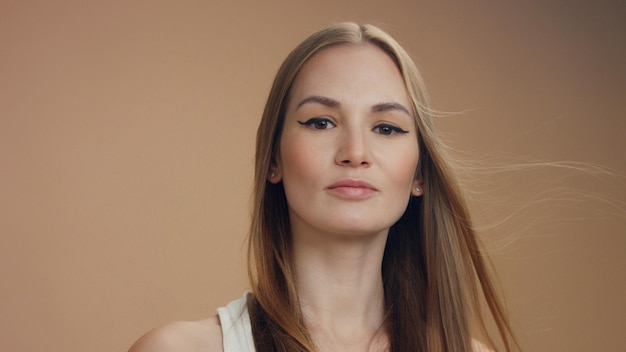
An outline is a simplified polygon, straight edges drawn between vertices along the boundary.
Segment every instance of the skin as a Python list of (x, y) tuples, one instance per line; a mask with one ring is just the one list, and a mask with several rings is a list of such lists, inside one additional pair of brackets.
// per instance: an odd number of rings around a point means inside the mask
[[(374, 45), (343, 45), (325, 49), (313, 56), (302, 68), (292, 87), (280, 143), (280, 150), (271, 169), (275, 176), (267, 178), (273, 183), (284, 183), (292, 228), (295, 275), (307, 327), (321, 350), (362, 351), (379, 351), (387, 349), (387, 333), (382, 326), (384, 315), (384, 294), (380, 270), (384, 248), (390, 226), (396, 222), (405, 210), (410, 196), (421, 196), (415, 174), (419, 157), (416, 126), (410, 112), (410, 101), (400, 73), (390, 57)], [(221, 329), (217, 317), (201, 321), (174, 323), (148, 333), (131, 348), (130, 352), (156, 351), (222, 351)]]
[(147, 333), (134, 343), (129, 350), (129, 352), (174, 352), (178, 351), (195, 352), (214, 352), (223, 351), (221, 327), (217, 315), (204, 320), (174, 322), (152, 330)]

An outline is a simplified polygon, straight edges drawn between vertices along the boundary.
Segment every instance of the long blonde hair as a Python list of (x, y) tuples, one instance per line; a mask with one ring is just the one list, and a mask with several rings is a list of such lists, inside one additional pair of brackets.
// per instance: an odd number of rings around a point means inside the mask
[(257, 351), (315, 351), (315, 345), (305, 326), (294, 281), (290, 249), (291, 234), (286, 199), (282, 183), (272, 184), (267, 181), (269, 169), (277, 153), (290, 89), (303, 64), (322, 49), (338, 45), (371, 43), (380, 48), (394, 60), (402, 76), (410, 98), (418, 136), (420, 158), (417, 172), (423, 183), (424, 197), (412, 197), (404, 214), (390, 229), (383, 260), (382, 269), (391, 351), (471, 351), (472, 335), (477, 332), (488, 337), (480, 308), (481, 292), (498, 329), (501, 343), (508, 352), (516, 343), (502, 306), (497, 296), (470, 220), (469, 213), (443, 145), (436, 132), (422, 79), (414, 63), (398, 43), (386, 33), (375, 26), (342, 22), (312, 34), (290, 53), (278, 71), (269, 95), (257, 134), (252, 222), (249, 235), (248, 266), (253, 293), (248, 300)]

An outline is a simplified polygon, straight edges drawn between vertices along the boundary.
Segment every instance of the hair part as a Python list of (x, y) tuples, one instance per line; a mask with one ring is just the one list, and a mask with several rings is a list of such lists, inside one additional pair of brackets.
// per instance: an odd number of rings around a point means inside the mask
[(389, 55), (395, 62), (402, 76), (411, 101), (411, 107), (418, 133), (419, 159), (416, 176), (423, 182), (423, 197), (412, 197), (404, 214), (390, 229), (382, 264), (382, 272), (387, 313), (386, 326), (389, 334), (391, 351), (472, 351), (473, 322), (477, 323), (478, 332), (493, 346), (486, 329), (480, 307), (481, 292), (486, 302), (505, 349), (509, 351), (517, 344), (485, 264), (487, 259), (481, 251), (468, 211), (444, 145), (437, 135), (423, 81), (415, 65), (403, 48), (389, 35), (375, 26), (350, 23), (339, 23), (312, 34), (290, 53), (279, 69), (271, 88), (257, 133), (252, 221), (248, 241), (248, 270), (253, 292), (248, 303), (252, 320), (253, 334), (257, 351), (316, 351), (316, 346), (305, 325), (295, 284), (290, 248), (291, 233), (286, 199), (282, 183), (272, 184), (267, 181), (267, 176), (279, 150), (280, 138), (291, 87), (303, 65), (314, 55), (332, 46), (373, 44)]

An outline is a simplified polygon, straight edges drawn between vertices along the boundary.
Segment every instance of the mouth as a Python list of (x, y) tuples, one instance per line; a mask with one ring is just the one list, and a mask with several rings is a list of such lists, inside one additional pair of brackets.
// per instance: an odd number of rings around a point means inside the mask
[(371, 196), (378, 192), (376, 188), (370, 184), (362, 180), (354, 179), (343, 179), (338, 181), (327, 187), (327, 189), (330, 193), (334, 194), (343, 198), (350, 198), (355, 199), (366, 198)]

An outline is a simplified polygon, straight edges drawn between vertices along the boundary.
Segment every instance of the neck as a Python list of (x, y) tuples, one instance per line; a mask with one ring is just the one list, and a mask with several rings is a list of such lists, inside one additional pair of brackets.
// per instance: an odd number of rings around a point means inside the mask
[(322, 346), (350, 346), (363, 345), (364, 341), (370, 345), (384, 329), (382, 327), (385, 315), (385, 301), (381, 270), (382, 259), (387, 236), (386, 232), (364, 236), (346, 236), (326, 235), (318, 233), (293, 234), (293, 255), (295, 271), (295, 278), (305, 322), (313, 338)]

